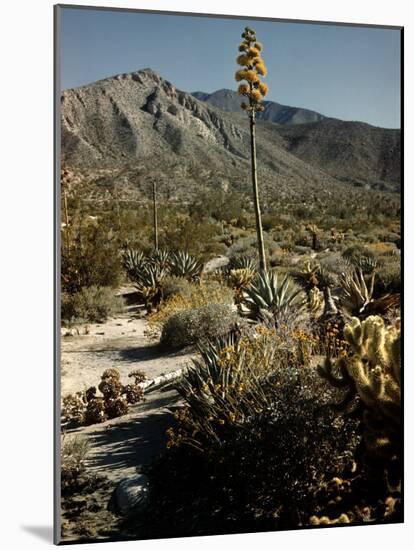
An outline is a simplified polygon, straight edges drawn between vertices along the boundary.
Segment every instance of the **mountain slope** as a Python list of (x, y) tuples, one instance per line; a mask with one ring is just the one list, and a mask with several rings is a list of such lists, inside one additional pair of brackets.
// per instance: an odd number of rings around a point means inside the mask
[[(246, 189), (249, 184), (250, 137), (248, 119), (240, 114), (226, 113), (177, 89), (150, 69), (145, 69), (133, 73), (120, 75), (85, 86), (63, 92), (61, 102), (62, 152), (65, 163), (97, 177), (105, 189), (120, 182), (132, 192), (142, 189), (148, 179), (156, 174), (158, 179), (165, 180), (173, 194), (182, 196), (197, 192), (200, 185), (230, 184), (233, 188)], [(334, 178), (308, 165), (285, 149), (283, 141), (275, 131), (276, 125), (264, 123), (258, 135), (259, 174), (262, 179), (264, 188), (290, 196), (295, 193), (295, 186), (307, 184), (309, 188), (336, 184)]]
[(362, 186), (367, 184), (371, 187), (382, 190), (398, 190), (400, 186), (400, 167), (401, 147), (400, 134), (398, 130), (378, 128), (359, 122), (349, 122), (330, 119), (315, 123), (297, 126), (278, 128), (279, 135), (283, 138), (286, 150), (292, 153), (306, 162), (316, 166), (340, 180)]
[[(271, 101), (264, 101), (264, 111), (256, 114), (258, 119), (273, 122), (282, 125), (290, 125), (317, 122), (325, 119), (326, 117), (314, 111), (301, 108), (287, 106)], [(227, 89), (221, 89), (210, 94), (202, 92), (193, 92), (192, 95), (198, 99), (206, 102), (227, 112), (240, 112), (240, 104), (244, 99), (234, 91)]]
[[(61, 134), (62, 156), (67, 165), (87, 175), (97, 199), (114, 190), (126, 197), (140, 198), (145, 193), (151, 179), (156, 177), (161, 190), (173, 199), (188, 200), (202, 188), (218, 186), (240, 190), (250, 189), (250, 138), (248, 118), (242, 113), (227, 112), (180, 90), (148, 68), (131, 73), (118, 75), (92, 84), (63, 92), (61, 99)], [(302, 201), (305, 186), (309, 197), (330, 195), (336, 190), (344, 190), (341, 179), (358, 183), (370, 183), (380, 176), (395, 182), (399, 161), (387, 148), (389, 137), (382, 137), (381, 129), (376, 129), (375, 139), (366, 141), (363, 127), (350, 126), (342, 132), (342, 141), (335, 142), (335, 125), (340, 121), (321, 121), (317, 123), (292, 126), (281, 126), (265, 121), (258, 121), (257, 128), (258, 171), (263, 195), (270, 200)], [(359, 156), (355, 156), (353, 172), (358, 178), (345, 170), (343, 150), (353, 150), (355, 141)], [(323, 141), (324, 131), (321, 124), (333, 124), (328, 142)]]

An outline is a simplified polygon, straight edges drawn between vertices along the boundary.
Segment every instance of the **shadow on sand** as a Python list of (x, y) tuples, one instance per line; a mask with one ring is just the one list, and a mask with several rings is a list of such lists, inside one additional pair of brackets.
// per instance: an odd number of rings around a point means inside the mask
[(189, 351), (181, 350), (173, 352), (167, 350), (160, 345), (156, 344), (151, 346), (144, 346), (140, 347), (123, 349), (119, 351), (121, 359), (128, 362), (147, 361), (161, 358), (174, 357), (178, 357), (186, 355)]
[(170, 392), (165, 395), (159, 395), (148, 403), (140, 403), (139, 408), (144, 414), (131, 421), (131, 419), (124, 422), (118, 422), (109, 426), (106, 430), (91, 434), (90, 439), (95, 451), (91, 460), (91, 465), (93, 469), (107, 473), (111, 471), (115, 474), (117, 470), (121, 471), (127, 468), (141, 466), (147, 464), (165, 448), (167, 438), (166, 433), (167, 428), (175, 424), (174, 414), (165, 408), (174, 404), (179, 396)]

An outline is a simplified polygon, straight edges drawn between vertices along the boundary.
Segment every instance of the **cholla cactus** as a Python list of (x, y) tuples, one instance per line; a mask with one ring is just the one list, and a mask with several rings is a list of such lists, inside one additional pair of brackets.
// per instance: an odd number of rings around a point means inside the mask
[[(367, 449), (371, 453), (382, 456), (389, 456), (399, 451), (398, 447), (401, 434), (401, 365), (400, 342), (400, 320), (396, 321), (395, 325), (387, 327), (380, 316), (370, 316), (364, 322), (355, 317), (344, 329), (344, 337), (351, 347), (353, 355), (340, 358), (335, 366), (328, 362), (320, 370), (321, 374), (337, 387), (348, 387), (349, 393), (357, 393), (364, 407), (363, 419), (366, 430), (364, 436)], [(337, 374), (333, 373), (336, 368)]]
[(312, 317), (315, 318), (319, 312), (324, 303), (324, 299), (323, 294), (317, 287), (314, 287), (309, 290), (308, 297), (308, 303), (307, 301), (308, 308)]
[(256, 271), (249, 268), (240, 268), (238, 269), (232, 269), (228, 272), (227, 279), (228, 283), (234, 291), (234, 300), (236, 305), (239, 306), (243, 300), (243, 293), (249, 286), (256, 275)]
[(313, 224), (309, 224), (306, 228), (307, 230), (310, 234), (312, 238), (312, 249), (315, 250), (318, 248), (318, 237), (321, 232), (317, 225)]
[(236, 81), (241, 83), (238, 88), (238, 93), (247, 99), (241, 103), (241, 108), (248, 112), (250, 120), (251, 148), (252, 174), (252, 180), (254, 200), (260, 264), (261, 271), (266, 271), (266, 263), (258, 188), (256, 158), (255, 121), (256, 112), (264, 111), (263, 100), (268, 91), (268, 86), (260, 80), (260, 76), (265, 76), (267, 72), (265, 65), (261, 57), (262, 45), (256, 41), (255, 31), (247, 26), (242, 34), (243, 41), (239, 47), (240, 54), (237, 58), (237, 63), (242, 67), (235, 74)]
[(316, 287), (320, 284), (319, 278), (320, 266), (319, 264), (311, 265), (311, 262), (307, 261), (304, 265), (301, 270), (293, 273), (293, 278), (299, 285), (303, 287), (305, 291), (309, 294), (310, 290)]

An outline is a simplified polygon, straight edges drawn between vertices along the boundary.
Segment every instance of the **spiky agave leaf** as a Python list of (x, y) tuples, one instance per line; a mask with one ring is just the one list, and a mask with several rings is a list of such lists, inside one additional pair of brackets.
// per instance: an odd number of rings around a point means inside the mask
[[(239, 336), (236, 330), (226, 335), (199, 346), (200, 359), (193, 359), (193, 365), (187, 368), (183, 376), (176, 382), (175, 387), (178, 392), (184, 399), (201, 412), (203, 408), (209, 412), (212, 401), (216, 402), (225, 397), (228, 388), (237, 384), (243, 374), (239, 366), (243, 359), (243, 354), (238, 346)], [(225, 362), (225, 358), (231, 355), (232, 361)]]
[(231, 258), (229, 262), (228, 267), (229, 270), (234, 269), (249, 269), (253, 271), (257, 271), (257, 264), (256, 260), (250, 257), (246, 256), (236, 256)]
[(359, 267), (348, 272), (344, 272), (341, 277), (340, 282), (342, 295), (341, 300), (342, 305), (352, 314), (358, 314), (372, 301), (373, 295), (375, 276), (375, 271), (373, 271), (368, 285), (366, 283), (362, 269)]
[(143, 266), (146, 260), (144, 253), (138, 250), (130, 248), (126, 248), (122, 254), (122, 260), (123, 266), (129, 278), (133, 281), (135, 281), (137, 277), (139, 272)]
[(183, 251), (175, 252), (171, 257), (171, 274), (175, 276), (182, 277), (189, 279), (197, 279), (201, 274), (203, 266), (196, 258)]
[(158, 249), (158, 250), (151, 251), (153, 252), (149, 255), (149, 262), (157, 266), (161, 269), (168, 270), (170, 266), (171, 254), (167, 251)]
[(168, 271), (162, 268), (157, 265), (148, 263), (144, 265), (139, 272), (135, 282), (135, 284), (137, 291), (145, 302), (147, 307), (160, 301), (162, 296), (163, 281)]
[(257, 320), (263, 318), (263, 312), (271, 313), (274, 318), (279, 317), (294, 311), (298, 313), (306, 306), (306, 299), (302, 289), (295, 285), (291, 278), (286, 275), (281, 282), (275, 272), (260, 272), (250, 286), (243, 292), (243, 301), (244, 305), (247, 310), (247, 315), (252, 318)]

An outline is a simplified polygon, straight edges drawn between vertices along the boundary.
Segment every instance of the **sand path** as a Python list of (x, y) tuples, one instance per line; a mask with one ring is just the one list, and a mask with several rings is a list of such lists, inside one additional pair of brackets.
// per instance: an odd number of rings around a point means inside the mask
[[(61, 378), (62, 396), (97, 385), (104, 370), (108, 368), (117, 368), (124, 383), (130, 382), (128, 374), (137, 369), (144, 371), (148, 379), (176, 371), (191, 363), (192, 354), (169, 353), (162, 350), (144, 334), (149, 326), (141, 307), (128, 304), (124, 313), (101, 324), (89, 324), (89, 333), (85, 335), (85, 325), (62, 330), (61, 356), (62, 360), (62, 374)], [(88, 464), (89, 470), (106, 475), (113, 482), (136, 472), (136, 468), (149, 462), (165, 445), (165, 430), (173, 421), (172, 409), (177, 405), (178, 396), (175, 391), (155, 390), (145, 394), (145, 401), (130, 407), (129, 414), (103, 423), (70, 430), (70, 434), (82, 435), (88, 438), (91, 448)], [(133, 288), (124, 288), (119, 291), (128, 299), (128, 294), (132, 294)]]

